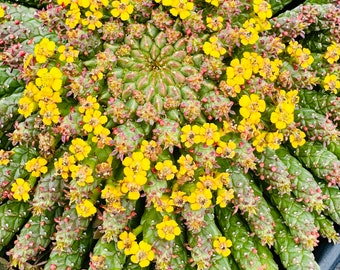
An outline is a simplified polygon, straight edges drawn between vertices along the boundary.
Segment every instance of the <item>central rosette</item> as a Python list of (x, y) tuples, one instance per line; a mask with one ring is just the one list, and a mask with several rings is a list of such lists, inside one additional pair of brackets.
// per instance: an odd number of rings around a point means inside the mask
[(194, 52), (188, 49), (189, 45), (188, 37), (182, 38), (176, 30), (163, 31), (148, 23), (146, 27), (140, 28), (136, 27), (136, 31), (129, 31), (124, 38), (121, 45), (108, 45), (117, 58), (116, 65), (108, 75), (108, 89), (112, 96), (108, 113), (119, 123), (123, 123), (134, 114), (139, 117), (139, 121), (143, 121), (151, 125), (164, 117), (181, 122), (184, 118), (190, 122), (202, 117), (203, 105), (206, 99), (216, 86), (211, 81), (204, 77), (203, 66), (205, 56), (200, 52)]

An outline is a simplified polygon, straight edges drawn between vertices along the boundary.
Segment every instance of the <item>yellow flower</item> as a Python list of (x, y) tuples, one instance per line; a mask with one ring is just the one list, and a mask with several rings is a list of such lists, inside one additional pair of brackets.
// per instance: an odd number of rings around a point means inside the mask
[(227, 142), (229, 143), (223, 141), (219, 141), (221, 142), (218, 142), (218, 146), (216, 149), (216, 153), (222, 157), (225, 158), (233, 158), (235, 155), (236, 144), (232, 141)]
[(10, 161), (9, 157), (10, 159), (10, 156), (15, 152), (11, 151), (6, 151), (2, 149), (0, 149), (0, 165), (8, 165)]
[(81, 186), (85, 186), (87, 184), (85, 183), (90, 184), (94, 182), (94, 179), (92, 175), (93, 171), (88, 165), (84, 165), (78, 164), (80, 165), (71, 165), (70, 168), (72, 178), (76, 181), (77, 181), (77, 185)]
[(59, 58), (60, 61), (65, 61), (68, 63), (73, 63), (78, 56), (80, 52), (74, 49), (73, 50), (73, 46), (68, 46), (62, 45), (58, 47), (58, 52), (60, 53)]
[(209, 38), (209, 42), (206, 41), (203, 45), (203, 50), (206, 55), (210, 55), (216, 58), (218, 58), (226, 53), (226, 49), (222, 47), (222, 44), (221, 44), (216, 36), (213, 36)]
[(209, 3), (216, 7), (220, 6), (219, 5), (219, 0), (205, 0), (205, 2)]
[(251, 45), (256, 43), (259, 38), (258, 32), (255, 28), (251, 27), (246, 27), (248, 28), (241, 28), (239, 31), (239, 36), (241, 40), (241, 43), (246, 46), (250, 44)]
[(39, 90), (37, 86), (31, 81), (26, 85), (24, 92), (24, 96), (34, 100), (36, 103), (39, 99), (38, 97), (39, 95)]
[(5, 16), (5, 12), (3, 8), (0, 6), (0, 18), (4, 17)]
[(174, 178), (176, 173), (177, 173), (177, 168), (174, 164), (173, 166), (172, 160), (166, 160), (162, 162), (157, 162), (156, 166), (155, 164), (155, 168), (157, 171), (157, 175), (159, 179), (163, 179), (170, 180)]
[(340, 81), (336, 74), (329, 74), (328, 72), (323, 81), (323, 83), (324, 89), (333, 93), (336, 94), (338, 93), (338, 89), (340, 89)]
[(340, 56), (340, 44), (333, 41), (327, 48), (327, 50), (324, 55), (324, 57), (327, 61), (327, 62), (331, 64), (335, 63), (339, 60)]
[(125, 167), (130, 167), (134, 172), (147, 171), (150, 169), (150, 160), (146, 158), (142, 152), (133, 152), (131, 156), (132, 157), (125, 157), (122, 163)]
[(281, 66), (282, 66), (282, 60), (281, 60), (277, 58), (276, 59), (272, 61), (268, 58), (264, 58), (264, 60), (262, 68), (260, 68), (259, 73), (264, 79), (268, 79), (272, 82), (274, 82), (277, 78), (279, 74)]
[(289, 140), (293, 148), (296, 148), (305, 144), (306, 140), (305, 141), (306, 134), (304, 132), (297, 128), (293, 128), (295, 129), (290, 130)]
[(11, 190), (13, 193), (13, 198), (19, 201), (23, 200), (24, 201), (28, 201), (29, 197), (29, 192), (31, 189), (30, 184), (23, 179), (21, 178), (17, 178), (15, 182), (15, 183), (12, 184)]
[(26, 118), (28, 117), (38, 108), (37, 103), (34, 102), (34, 100), (26, 96), (24, 96), (20, 98), (18, 103), (19, 107), (18, 109), (18, 113), (22, 115)]
[(255, 52), (244, 52), (243, 55), (244, 58), (248, 60), (251, 64), (252, 68), (252, 72), (255, 74), (256, 74), (260, 71), (259, 70), (263, 68), (263, 62), (264, 64), (263, 57)]
[(267, 1), (261, 0), (254, 0), (253, 3), (253, 7), (254, 11), (258, 16), (260, 19), (264, 21), (265, 20), (272, 17), (272, 13), (271, 6)]
[(94, 133), (95, 136), (92, 137), (92, 142), (97, 143), (97, 147), (102, 149), (103, 147), (104, 149), (105, 145), (110, 145), (112, 139), (113, 138), (109, 137), (110, 133), (110, 130), (100, 125), (99, 125), (95, 128)]
[(172, 193), (170, 197), (172, 200), (174, 206), (179, 207), (183, 207), (186, 201), (185, 196), (186, 198), (186, 193), (182, 191), (174, 190), (174, 187), (172, 190)]
[(41, 157), (37, 157), (39, 158), (34, 158), (26, 162), (25, 169), (29, 172), (31, 172), (31, 175), (34, 177), (38, 177), (42, 174), (45, 174), (48, 170), (47, 166), (44, 166), (47, 164), (47, 160)]
[(201, 136), (201, 142), (204, 143), (209, 146), (220, 141), (221, 134), (218, 130), (218, 127), (213, 123), (205, 123), (201, 128), (200, 132)]
[(217, 190), (218, 188), (222, 188), (223, 184), (222, 179), (219, 177), (214, 177), (211, 175), (204, 175), (199, 177), (199, 181), (196, 185), (198, 189), (204, 189), (206, 188), (212, 190)]
[(170, 13), (174, 16), (176, 17), (179, 15), (181, 19), (185, 19), (190, 16), (191, 13), (189, 12), (193, 10), (194, 6), (193, 2), (189, 2), (186, 0), (172, 0), (171, 5)]
[(314, 62), (314, 58), (310, 55), (311, 53), (309, 49), (305, 48), (299, 48), (295, 51), (295, 55), (297, 63), (303, 68), (307, 68), (309, 66)]
[(85, 99), (84, 98), (80, 98), (79, 102), (81, 106), (80, 105), (79, 109), (78, 109), (80, 113), (90, 113), (90, 111), (98, 110), (100, 107), (99, 103), (98, 103), (96, 98), (90, 95)]
[(86, 199), (84, 200), (82, 200), (82, 202), (78, 204), (76, 204), (76, 211), (78, 215), (78, 216), (85, 217), (89, 217), (95, 214), (97, 210), (96, 208), (90, 200)]
[(178, 160), (177, 161), (179, 165), (180, 163), (180, 167), (177, 174), (178, 181), (182, 182), (183, 181), (189, 181), (193, 179), (194, 173), (197, 168), (197, 166), (192, 157), (188, 154), (184, 156), (182, 154)]
[(269, 148), (274, 149), (274, 150), (279, 149), (280, 146), (283, 140), (283, 134), (278, 131), (274, 132), (268, 132), (266, 136), (266, 140)]
[(73, 29), (78, 25), (81, 20), (81, 15), (80, 10), (78, 6), (78, 5), (75, 4), (70, 6), (72, 7), (67, 11), (66, 16), (65, 24), (71, 28), (72, 29)]
[(158, 235), (161, 239), (164, 239), (168, 241), (174, 240), (176, 236), (177, 236), (181, 234), (181, 231), (176, 221), (172, 219), (168, 216), (164, 216), (163, 220), (162, 222), (157, 224), (156, 227)]
[(252, 143), (252, 144), (255, 148), (257, 152), (263, 152), (266, 147), (268, 146), (266, 138), (267, 132), (263, 131), (264, 132), (261, 132), (257, 135)]
[(47, 60), (47, 58), (53, 56), (55, 48), (55, 43), (47, 38), (43, 38), (39, 43), (35, 45), (34, 50), (34, 54), (38, 63), (45, 63)]
[(136, 236), (131, 232), (124, 231), (119, 235), (119, 239), (121, 239), (117, 242), (117, 246), (120, 250), (124, 250), (124, 254), (128, 256), (128, 255), (135, 254), (138, 252), (139, 248), (139, 246), (137, 242), (136, 241)]
[(183, 144), (183, 141), (186, 148), (190, 148), (193, 144), (196, 144), (201, 143), (202, 139), (200, 133), (201, 128), (197, 125), (192, 125), (194, 126), (188, 125), (186, 125), (182, 127), (181, 132), (182, 130), (181, 141)]
[(172, 199), (166, 194), (162, 194), (161, 197), (155, 196), (152, 198), (152, 202), (156, 211), (160, 212), (164, 212), (170, 213), (174, 211), (174, 203)]
[(141, 151), (144, 155), (147, 158), (151, 161), (155, 161), (158, 159), (158, 155), (162, 152), (162, 148), (160, 146), (157, 142), (153, 140), (147, 141), (148, 140), (143, 140), (141, 145), (140, 148)]
[(133, 12), (134, 8), (132, 4), (129, 4), (130, 1), (128, 0), (124, 0), (116, 1), (118, 0), (114, 1), (113, 0), (112, 5), (113, 9), (111, 11), (111, 15), (114, 17), (121, 17), (119, 18), (123, 21), (127, 21), (130, 17), (130, 16)]
[[(140, 197), (140, 191), (142, 190), (142, 186), (133, 179), (125, 177), (120, 183), (120, 189), (123, 194), (127, 194), (129, 200), (138, 200)], [(145, 180), (144, 183), (148, 182), (147, 181), (147, 179), (145, 176)]]
[(73, 139), (71, 144), (69, 147), (70, 152), (73, 153), (76, 159), (76, 160), (80, 161), (87, 157), (91, 150), (91, 146), (86, 142), (83, 140), (79, 138), (74, 138), (76, 139)]
[(78, 6), (79, 5), (80, 7), (87, 8), (90, 6), (90, 0), (76, 0)]
[(63, 156), (56, 161), (54, 163), (55, 170), (57, 175), (61, 175), (64, 180), (65, 178), (65, 180), (69, 177), (70, 167), (75, 164), (76, 161), (74, 156), (69, 154), (68, 152), (65, 152)]
[(273, 124), (275, 124), (277, 129), (282, 129), (286, 128), (286, 126), (294, 121), (294, 104), (284, 102), (284, 103), (279, 104), (276, 108), (274, 112), (271, 113), (270, 120)]
[(62, 86), (62, 73), (59, 68), (55, 67), (51, 67), (50, 71), (46, 68), (42, 68), (37, 71), (37, 75), (38, 77), (35, 81), (36, 85), (39, 87), (44, 87), (51, 88), (56, 91), (60, 90)]
[(106, 184), (104, 189), (102, 190), (101, 194), (101, 198), (108, 200), (106, 201), (111, 201), (115, 200), (120, 199), (120, 198), (123, 194), (120, 189), (119, 186), (115, 186), (111, 184)]
[(92, 11), (86, 11), (85, 14), (86, 18), (82, 20), (82, 24), (83, 26), (87, 26), (87, 28), (94, 31), (97, 28), (101, 28), (102, 26), (102, 24), (100, 20), (103, 16), (103, 14), (99, 11), (90, 12)]
[(50, 103), (42, 107), (39, 113), (42, 117), (42, 122), (43, 120), (44, 125), (48, 126), (52, 124), (53, 123), (55, 124), (59, 122), (60, 111), (55, 103)]
[(90, 132), (94, 131), (94, 133), (99, 134), (98, 131), (99, 128), (100, 130), (101, 125), (105, 124), (107, 121), (108, 120), (106, 116), (102, 115), (102, 113), (98, 110), (93, 111), (89, 110), (91, 111), (86, 111), (85, 114), (82, 119), (84, 123), (83, 129), (88, 132)]
[(260, 122), (261, 112), (264, 112), (266, 108), (266, 104), (264, 100), (260, 99), (260, 97), (256, 94), (251, 94), (250, 96), (246, 95), (242, 95), (242, 96), (239, 100), (239, 105), (241, 106), (240, 110), (240, 114), (245, 118), (249, 120), (246, 120), (250, 123), (256, 124)]
[(234, 84), (243, 85), (245, 82), (245, 80), (249, 80), (251, 78), (252, 74), (252, 67), (251, 63), (248, 59), (244, 58), (241, 59), (241, 62), (239, 59), (235, 58), (230, 62), (230, 66), (226, 68), (226, 72), (228, 79), (228, 80), (232, 80), (236, 83)]
[(216, 237), (213, 242), (213, 246), (215, 250), (218, 254), (220, 254), (224, 257), (225, 257), (229, 256), (231, 252), (229, 248), (230, 246), (231, 248), (232, 244), (231, 240), (227, 240), (226, 237), (220, 236), (221, 237)]
[(219, 16), (215, 17), (207, 17), (206, 19), (207, 27), (214, 31), (217, 31), (222, 29), (223, 25), (223, 17)]
[(39, 102), (38, 104), (40, 108), (44, 108), (45, 107), (49, 104), (53, 103), (53, 104), (57, 103), (61, 103), (62, 100), (60, 96), (60, 92), (56, 92), (51, 89), (52, 88), (47, 87), (43, 87), (35, 96), (35, 99)]
[(138, 251), (134, 254), (131, 257), (131, 261), (136, 264), (139, 264), (140, 267), (145, 267), (149, 266), (150, 262), (154, 260), (155, 255), (152, 249), (152, 246), (142, 240), (138, 245)]
[(216, 205), (218, 205), (222, 208), (225, 208), (230, 201), (234, 198), (234, 190), (232, 189), (228, 189), (222, 188), (217, 190)]
[(190, 204), (191, 209), (195, 211), (195, 210), (199, 210), (202, 208), (208, 208), (211, 206), (212, 202), (211, 203), (212, 195), (211, 190), (209, 189), (202, 189), (196, 188), (186, 199)]

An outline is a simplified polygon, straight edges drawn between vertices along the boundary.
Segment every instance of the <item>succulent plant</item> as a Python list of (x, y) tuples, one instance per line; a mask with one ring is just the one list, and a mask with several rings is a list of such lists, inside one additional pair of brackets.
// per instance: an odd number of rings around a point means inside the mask
[(161, 270), (182, 269), (227, 269), (320, 269), (312, 253), (322, 237), (337, 244), (339, 237), (335, 224), (340, 225), (340, 132), (339, 127), (340, 59), (340, 1), (323, 0), (298, 2), (287, 0), (229, 0), (116, 0), (112, 1), (76, 0), (36, 1), (22, 0), (17, 3), (0, 3), (0, 269), (4, 263), (11, 269), (157, 269)]

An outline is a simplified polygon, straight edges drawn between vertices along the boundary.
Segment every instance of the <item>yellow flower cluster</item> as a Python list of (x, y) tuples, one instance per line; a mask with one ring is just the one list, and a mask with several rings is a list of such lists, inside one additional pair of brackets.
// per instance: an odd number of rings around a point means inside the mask
[(133, 263), (137, 264), (141, 267), (145, 267), (149, 266), (150, 262), (154, 259), (155, 255), (152, 249), (152, 246), (143, 240), (138, 243), (136, 241), (136, 236), (131, 232), (123, 231), (119, 236), (119, 240), (117, 244), (117, 245), (119, 249), (124, 251), (125, 255), (131, 255), (130, 259)]
[(147, 174), (150, 169), (150, 160), (144, 156), (143, 152), (135, 152), (129, 157), (124, 158), (122, 163), (124, 167), (124, 179), (120, 182), (121, 190), (124, 194), (128, 194), (128, 198), (131, 200), (137, 200), (140, 196), (140, 192), (143, 187), (143, 185), (147, 183)]
[(297, 64), (303, 68), (308, 68), (314, 61), (314, 59), (309, 49), (305, 48), (304, 48), (296, 41), (291, 41), (287, 47), (287, 51), (290, 56), (295, 60)]
[(158, 3), (162, 2), (162, 5), (172, 7), (170, 8), (170, 12), (173, 16), (177, 17), (178, 16), (183, 20), (187, 18), (191, 15), (190, 10), (191, 12), (194, 8), (194, 3), (190, 1), (184, 0), (156, 0), (154, 1)]
[[(59, 123), (60, 111), (57, 104), (61, 102), (62, 84), (63, 84), (62, 77), (62, 73), (60, 69), (56, 67), (48, 68), (45, 67), (38, 69), (36, 73), (37, 77), (34, 82), (30, 81), (26, 86), (23, 97), (19, 101), (19, 107), (18, 112), (26, 118), (28, 117), (38, 109), (40, 109), (39, 114), (41, 115), (44, 125), (49, 126)], [(54, 55), (55, 46), (54, 42), (44, 38), (41, 42), (36, 45), (34, 51), (36, 59), (38, 63), (45, 63), (48, 57)]]

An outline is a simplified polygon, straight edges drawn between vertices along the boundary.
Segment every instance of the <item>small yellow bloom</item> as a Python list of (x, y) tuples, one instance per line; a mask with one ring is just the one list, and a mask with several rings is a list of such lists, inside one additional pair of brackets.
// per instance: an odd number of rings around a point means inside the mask
[(118, 16), (123, 21), (127, 21), (130, 17), (130, 16), (133, 12), (134, 8), (132, 4), (131, 5), (129, 0), (124, 0), (116, 1), (118, 0), (112, 2), (112, 4), (113, 10), (112, 8), (111, 13), (112, 16), (117, 18)]
[(222, 208), (225, 208), (228, 204), (234, 197), (234, 190), (232, 189), (228, 189), (222, 188), (217, 190), (216, 205), (218, 205)]
[(86, 199), (80, 203), (76, 205), (76, 211), (79, 216), (84, 217), (89, 217), (95, 214), (97, 210), (96, 208), (90, 200)]
[(0, 149), (0, 165), (8, 165), (10, 161), (9, 157), (10, 159), (10, 156), (15, 152), (11, 151), (6, 151), (2, 149)]
[(283, 102), (276, 107), (275, 111), (271, 113), (270, 120), (273, 124), (275, 124), (277, 129), (282, 129), (286, 128), (286, 126), (294, 121), (294, 108), (295, 108), (294, 104)]
[(211, 203), (212, 195), (211, 190), (209, 189), (202, 189), (196, 188), (186, 199), (190, 204), (191, 209), (195, 211), (195, 210), (199, 210), (202, 208), (208, 208), (211, 206), (212, 202)]
[(324, 89), (333, 93), (336, 94), (338, 93), (338, 89), (340, 89), (340, 81), (337, 75), (333, 74), (330, 74), (328, 72), (323, 81), (323, 83)]
[(157, 162), (156, 166), (155, 164), (155, 168), (157, 171), (157, 175), (159, 179), (172, 180), (177, 172), (178, 171), (176, 166), (174, 164), (173, 166), (172, 160), (166, 160), (162, 162)]
[(13, 198), (14, 198), (19, 201), (23, 200), (24, 201), (28, 201), (29, 197), (29, 192), (31, 189), (30, 184), (23, 179), (21, 178), (17, 178), (15, 182), (12, 185), (11, 190), (13, 193)]
[(131, 257), (131, 261), (136, 264), (139, 264), (140, 267), (145, 267), (149, 266), (150, 262), (154, 260), (155, 255), (152, 249), (152, 246), (144, 241), (142, 240), (138, 245), (138, 251), (134, 254)]
[(219, 6), (219, 0), (205, 0), (205, 2), (209, 3), (214, 6), (217, 7)]
[(38, 107), (37, 103), (32, 99), (26, 96), (23, 96), (23, 97), (19, 99), (18, 106), (19, 104), (18, 113), (22, 115), (26, 118), (30, 116), (33, 112), (35, 112)]
[(333, 41), (327, 48), (327, 50), (324, 55), (324, 57), (327, 61), (327, 62), (331, 64), (335, 63), (339, 60), (340, 56), (340, 44)]
[(41, 176), (41, 174), (45, 174), (48, 170), (47, 166), (44, 166), (47, 164), (47, 160), (45, 158), (39, 157), (38, 158), (34, 158), (26, 162), (25, 168), (29, 173), (30, 171), (32, 176), (37, 177)]
[(60, 111), (55, 103), (50, 103), (42, 107), (39, 113), (42, 117), (42, 122), (43, 120), (44, 125), (49, 126), (53, 123), (56, 124), (59, 122)]
[(5, 16), (5, 12), (3, 8), (0, 6), (0, 18), (4, 17)]
[(98, 131), (99, 128), (100, 130), (101, 125), (105, 124), (107, 121), (108, 120), (106, 116), (102, 114), (99, 110), (94, 110), (96, 111), (86, 111), (85, 115), (83, 116), (83, 120), (84, 124), (83, 129), (88, 132), (92, 132), (92, 131), (97, 134), (99, 134)]
[(306, 140), (305, 141), (306, 134), (304, 132), (297, 128), (294, 128), (294, 129), (290, 131), (289, 140), (293, 148), (296, 148), (305, 144)]
[(34, 50), (34, 54), (38, 63), (44, 63), (46, 62), (48, 57), (50, 57), (54, 55), (55, 45), (55, 43), (47, 38), (43, 38), (39, 43), (35, 45)]
[(190, 126), (192, 125), (186, 125), (181, 128), (182, 133), (181, 138), (181, 142), (185, 144), (183, 145), (187, 148), (191, 148), (190, 147), (195, 144), (201, 143), (202, 140), (200, 132), (201, 131), (200, 126), (196, 125)]
[(44, 87), (51, 88), (56, 91), (60, 90), (62, 86), (62, 73), (59, 68), (55, 67), (53, 67), (49, 70), (46, 68), (42, 68), (37, 71), (37, 75), (38, 77), (35, 81), (36, 85), (39, 87)]
[(272, 13), (271, 6), (267, 1), (261, 0), (254, 0), (253, 3), (253, 7), (254, 11), (258, 16), (260, 19), (264, 21), (265, 20), (272, 17)]
[(201, 138), (201, 142), (204, 143), (209, 146), (219, 142), (220, 140), (221, 134), (219, 131), (217, 126), (213, 123), (205, 123), (201, 128), (200, 132)]
[(207, 27), (214, 31), (217, 31), (222, 29), (223, 25), (223, 17), (219, 16), (215, 17), (207, 17), (206, 19)]
[(65, 61), (68, 63), (73, 63), (78, 56), (79, 55), (79, 51), (76, 50), (72, 47), (74, 46), (68, 46), (62, 45), (58, 47), (58, 52), (60, 53), (59, 58), (60, 61)]
[(176, 17), (179, 15), (182, 20), (185, 19), (190, 16), (191, 13), (189, 12), (193, 10), (194, 6), (193, 2), (189, 2), (186, 0), (172, 0), (171, 5), (170, 13), (174, 16)]
[(70, 152), (74, 154), (75, 158), (79, 161), (80, 161), (86, 158), (90, 152), (91, 151), (91, 147), (88, 143), (83, 140), (79, 138), (74, 138), (76, 139), (73, 139), (71, 144), (69, 148)]
[(80, 113), (90, 113), (90, 111), (98, 110), (100, 107), (99, 103), (98, 103), (96, 98), (90, 95), (85, 99), (84, 98), (80, 98), (79, 102), (81, 106), (80, 105), (79, 109), (78, 109)]
[(266, 104), (264, 100), (260, 99), (259, 95), (255, 94), (251, 94), (250, 96), (246, 95), (242, 95), (242, 96), (239, 101), (239, 105), (241, 106), (240, 110), (240, 114), (245, 118), (247, 119), (249, 118), (248, 122), (251, 123), (257, 124), (260, 120), (261, 114), (261, 112), (264, 112), (266, 108)]
[(251, 62), (247, 59), (243, 58), (240, 60), (236, 58), (230, 62), (230, 66), (226, 68), (226, 72), (228, 80), (232, 80), (235, 84), (239, 85), (243, 85), (245, 82), (245, 80), (249, 80), (251, 78), (252, 74), (252, 66)]
[(171, 219), (169, 216), (165, 216), (162, 222), (157, 224), (156, 227), (158, 235), (161, 239), (164, 239), (168, 241), (174, 240), (176, 236), (180, 235), (181, 233), (181, 231), (176, 221)]
[(90, 12), (92, 11), (86, 11), (85, 14), (86, 18), (82, 20), (82, 24), (83, 26), (87, 26), (87, 28), (94, 31), (97, 28), (101, 28), (102, 26), (102, 24), (100, 20), (103, 16), (103, 14), (99, 11)]
[(78, 165), (72, 165), (70, 166), (71, 176), (77, 183), (78, 186), (85, 186), (86, 184), (90, 184), (94, 182), (94, 179), (92, 175), (93, 171), (89, 166), (80, 164)]
[(139, 251), (139, 246), (137, 242), (136, 241), (136, 236), (131, 232), (124, 231), (119, 235), (119, 239), (121, 239), (117, 242), (117, 246), (120, 250), (124, 250), (124, 254), (128, 256), (128, 255), (135, 254)]
[(227, 240), (226, 237), (221, 236), (216, 238), (215, 238), (213, 242), (213, 246), (215, 250), (218, 254), (220, 254), (224, 257), (225, 257), (229, 256), (231, 252), (229, 248), (230, 246), (231, 248), (232, 244), (231, 240)]
[(216, 58), (218, 58), (226, 53), (226, 49), (222, 47), (222, 44), (221, 44), (216, 36), (213, 36), (209, 38), (209, 42), (206, 41), (203, 45), (203, 50), (206, 55), (210, 55)]

